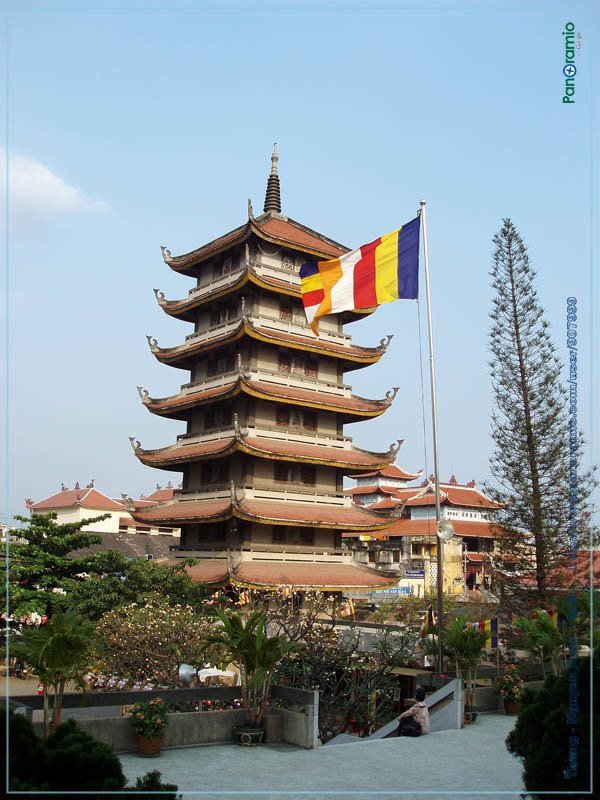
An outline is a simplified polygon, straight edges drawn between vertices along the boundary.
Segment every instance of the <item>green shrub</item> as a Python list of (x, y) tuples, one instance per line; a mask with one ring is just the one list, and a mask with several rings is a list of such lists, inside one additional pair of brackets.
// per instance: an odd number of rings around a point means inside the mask
[[(549, 676), (540, 690), (536, 692), (526, 690), (522, 699), (522, 708), (514, 729), (507, 738), (507, 746), (510, 752), (523, 758), (523, 779), (528, 792), (582, 792), (590, 790), (590, 672), (591, 658), (578, 659), (577, 665), (561, 677)], [(600, 785), (600, 715), (596, 709), (593, 714), (594, 768), (594, 785)], [(593, 671), (594, 695), (598, 698), (600, 690), (600, 670), (596, 656)], [(575, 758), (570, 760), (570, 746), (576, 743)], [(550, 800), (560, 800), (560, 794), (544, 794)], [(576, 694), (572, 696), (570, 692), (570, 681), (576, 688)], [(578, 707), (570, 708), (570, 701), (574, 698)]]
[(71, 719), (60, 725), (46, 742), (45, 780), (52, 789), (71, 791), (91, 791), (95, 790), (118, 791), (125, 787), (126, 781), (119, 759), (109, 746), (96, 740), (76, 725), (75, 721)]
[[(99, 790), (99, 794), (68, 794), (69, 800), (114, 800), (115, 795), (101, 792), (127, 792), (127, 797), (136, 800), (151, 800), (154, 792), (161, 792), (163, 800), (176, 800), (177, 785), (162, 784), (160, 772), (154, 770), (137, 779), (135, 786), (127, 786), (119, 759), (108, 746), (96, 740), (78, 727), (72, 719), (58, 727), (45, 743), (36, 735), (30, 721), (25, 717), (11, 711), (9, 715), (8, 735), (9, 751), (8, 765), (2, 758), (1, 787), (6, 787), (6, 771), (7, 765), (11, 791), (32, 792), (38, 800), (56, 800), (57, 794), (44, 794), (44, 792), (87, 792)], [(0, 723), (0, 752), (6, 752), (7, 743), (6, 738), (7, 727), (4, 723), (6, 710), (3, 706)]]

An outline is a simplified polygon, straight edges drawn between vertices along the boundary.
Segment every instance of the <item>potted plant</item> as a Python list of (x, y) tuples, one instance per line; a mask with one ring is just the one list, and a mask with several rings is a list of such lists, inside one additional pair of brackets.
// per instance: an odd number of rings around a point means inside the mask
[(148, 701), (141, 701), (134, 704), (131, 709), (131, 723), (137, 735), (138, 754), (145, 757), (157, 757), (160, 753), (162, 746), (164, 732), (168, 724), (168, 705), (160, 696)]
[(520, 708), (520, 703), (524, 688), (524, 684), (520, 676), (516, 665), (508, 665), (505, 669), (504, 674), (500, 676), (496, 679), (496, 687), (499, 695), (503, 698), (505, 713), (511, 715), (519, 714)]
[(464, 720), (465, 724), (476, 721), (478, 711), (474, 701), (476, 669), (481, 657), (481, 652), (486, 641), (488, 634), (471, 627), (467, 627), (463, 619), (455, 618), (443, 632), (443, 638), (445, 650), (455, 663), (457, 678), (465, 680), (466, 687), (464, 709)]
[(295, 649), (295, 645), (284, 635), (267, 636), (265, 631), (266, 615), (264, 611), (253, 611), (246, 617), (237, 612), (223, 612), (217, 609), (216, 613), (222, 624), (222, 628), (210, 637), (208, 645), (220, 645), (222, 649), (221, 662), (226, 665), (230, 663), (239, 669), (242, 692), (242, 705), (246, 712), (246, 721), (244, 726), (235, 726), (234, 735), (239, 743), (245, 745), (257, 744), (262, 740), (264, 732), (263, 720), (269, 698), (274, 668), (283, 656)]

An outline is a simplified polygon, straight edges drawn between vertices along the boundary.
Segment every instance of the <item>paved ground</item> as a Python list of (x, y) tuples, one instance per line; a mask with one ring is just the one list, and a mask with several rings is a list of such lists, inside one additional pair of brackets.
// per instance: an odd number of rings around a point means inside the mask
[(480, 714), (475, 724), (461, 730), (437, 733), (415, 739), (401, 738), (341, 745), (309, 750), (277, 745), (245, 748), (234, 745), (214, 745), (164, 750), (158, 759), (145, 759), (133, 754), (120, 755), (125, 773), (130, 781), (150, 770), (159, 769), (164, 780), (177, 784), (180, 791), (193, 792), (207, 800), (221, 800), (250, 797), (287, 800), (349, 798), (353, 800), (373, 800), (378, 797), (402, 800), (456, 800), (467, 797), (518, 800), (523, 789), (520, 762), (507, 752), (504, 741), (516, 718), (497, 714)]

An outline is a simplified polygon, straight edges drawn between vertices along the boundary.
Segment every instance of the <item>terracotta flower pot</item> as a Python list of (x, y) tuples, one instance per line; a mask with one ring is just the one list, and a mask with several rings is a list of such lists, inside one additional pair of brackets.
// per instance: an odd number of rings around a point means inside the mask
[(505, 714), (510, 715), (515, 715), (519, 714), (521, 706), (520, 703), (521, 702), (509, 700), (505, 698), (503, 702), (504, 706)]
[(138, 754), (143, 757), (158, 757), (162, 748), (163, 738), (162, 736), (154, 736), (154, 737), (137, 734), (137, 746)]

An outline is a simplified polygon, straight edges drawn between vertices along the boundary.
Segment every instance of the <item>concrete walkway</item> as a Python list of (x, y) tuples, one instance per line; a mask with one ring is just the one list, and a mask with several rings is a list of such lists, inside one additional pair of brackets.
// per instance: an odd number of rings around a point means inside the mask
[(120, 755), (124, 771), (131, 783), (138, 776), (155, 769), (161, 772), (164, 780), (178, 785), (179, 791), (194, 793), (208, 800), (250, 797), (296, 800), (309, 797), (318, 800), (335, 797), (356, 800), (373, 800), (378, 797), (395, 798), (406, 800), (455, 800), (466, 797), (519, 800), (523, 787), (520, 761), (509, 754), (505, 746), (505, 739), (516, 718), (492, 713), (480, 714), (475, 724), (458, 731), (445, 731), (414, 739), (398, 738), (305, 750), (286, 745), (274, 745), (245, 748), (234, 745), (214, 745), (166, 750), (156, 759), (145, 759), (133, 754)]

